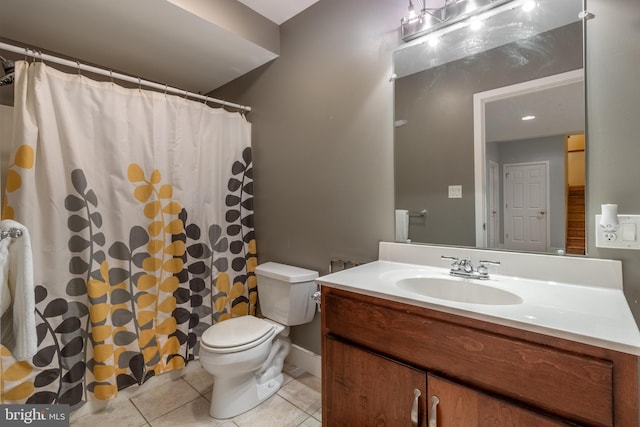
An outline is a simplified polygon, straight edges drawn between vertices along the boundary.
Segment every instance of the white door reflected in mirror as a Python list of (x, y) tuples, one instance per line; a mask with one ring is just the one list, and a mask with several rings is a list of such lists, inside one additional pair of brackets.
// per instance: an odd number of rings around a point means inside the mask
[(548, 181), (548, 161), (538, 163), (504, 164), (504, 195), (505, 199), (504, 220), (505, 235), (504, 239), (505, 249), (538, 252), (545, 252), (549, 249), (547, 245), (549, 230), (546, 212), (547, 207)]
[[(476, 241), (478, 247), (496, 248), (532, 252), (556, 252), (561, 249), (567, 253), (584, 254), (584, 170), (582, 170), (582, 196), (575, 196), (572, 190), (572, 178), (569, 167), (576, 158), (567, 136), (584, 132), (583, 100), (584, 96), (584, 72), (580, 69), (474, 94), (474, 142)], [(535, 120), (521, 120), (525, 111), (538, 111)], [(575, 239), (570, 233), (573, 226), (578, 228), (580, 236)], [(576, 239), (582, 239), (582, 245), (576, 243)], [(581, 152), (584, 163), (584, 144)]]

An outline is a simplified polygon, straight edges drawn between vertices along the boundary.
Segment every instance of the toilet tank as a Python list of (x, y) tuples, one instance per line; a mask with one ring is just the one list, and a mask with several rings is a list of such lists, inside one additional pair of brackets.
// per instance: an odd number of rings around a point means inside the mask
[(257, 266), (255, 272), (257, 277), (260, 308), (263, 315), (267, 318), (287, 326), (292, 326), (307, 323), (313, 319), (317, 305), (311, 298), (317, 287), (315, 280), (318, 276), (318, 272), (275, 262), (268, 262)]

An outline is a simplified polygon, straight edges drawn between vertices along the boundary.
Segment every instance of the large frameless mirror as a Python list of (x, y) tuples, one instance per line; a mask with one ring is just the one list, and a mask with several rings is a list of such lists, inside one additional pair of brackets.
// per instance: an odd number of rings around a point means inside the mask
[[(583, 23), (579, 16), (583, 9), (583, 0), (503, 1), (474, 13), (462, 7), (473, 1), (439, 0), (446, 7), (456, 7), (458, 19), (437, 23), (433, 30), (419, 29), (424, 35), (410, 41), (394, 52), (395, 94), (395, 124), (394, 147), (396, 225), (396, 240), (534, 252), (585, 254), (585, 103), (583, 61)], [(447, 16), (429, 9), (429, 18)]]

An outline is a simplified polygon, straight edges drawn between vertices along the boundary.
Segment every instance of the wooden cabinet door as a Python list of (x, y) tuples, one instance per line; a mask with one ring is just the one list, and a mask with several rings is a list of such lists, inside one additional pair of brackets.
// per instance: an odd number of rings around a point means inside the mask
[[(425, 397), (426, 393), (426, 372), (408, 366), (352, 345), (347, 344), (329, 337), (324, 337), (323, 360), (324, 365), (323, 376), (323, 394), (326, 402), (323, 414), (323, 425), (334, 427), (339, 426), (359, 427), (366, 426), (410, 427), (415, 426), (426, 427)], [(418, 420), (417, 424), (412, 423), (412, 410), (415, 400), (414, 390), (419, 390), (420, 394), (417, 398)]]
[[(537, 413), (520, 407), (501, 399), (492, 397), (476, 390), (436, 376), (429, 373), (427, 382), (428, 386), (428, 396), (427, 403), (429, 414), (429, 427), (553, 427), (573, 425)], [(434, 408), (434, 396), (438, 401)]]

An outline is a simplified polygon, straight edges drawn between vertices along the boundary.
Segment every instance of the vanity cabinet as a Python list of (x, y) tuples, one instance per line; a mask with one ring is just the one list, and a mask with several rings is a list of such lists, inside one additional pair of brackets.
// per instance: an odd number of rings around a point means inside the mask
[(427, 411), (431, 415), (432, 395), (440, 400), (436, 410), (439, 427), (480, 426), (537, 426), (582, 425), (627, 427), (639, 425), (638, 404), (638, 359), (633, 355), (533, 332), (327, 286), (322, 287), (323, 424), (329, 426), (412, 426), (411, 413), (414, 406), (414, 390), (418, 390), (417, 407), (419, 426), (427, 426)]
[[(426, 394), (427, 378), (426, 371), (417, 369), (327, 336), (324, 342), (325, 346), (324, 355), (332, 361), (327, 367), (322, 377), (326, 379), (325, 406), (330, 409), (322, 418), (326, 426), (396, 426), (411, 425), (412, 411), (415, 413), (414, 417), (425, 413), (425, 399), (421, 397)], [(425, 427), (424, 418), (417, 426)]]
[(489, 426), (496, 427), (505, 426), (520, 427), (524, 426), (539, 427), (555, 427), (573, 425), (518, 406), (503, 399), (490, 396), (475, 389), (429, 374), (427, 382), (428, 388), (429, 419), (431, 423), (428, 427), (463, 427)]

